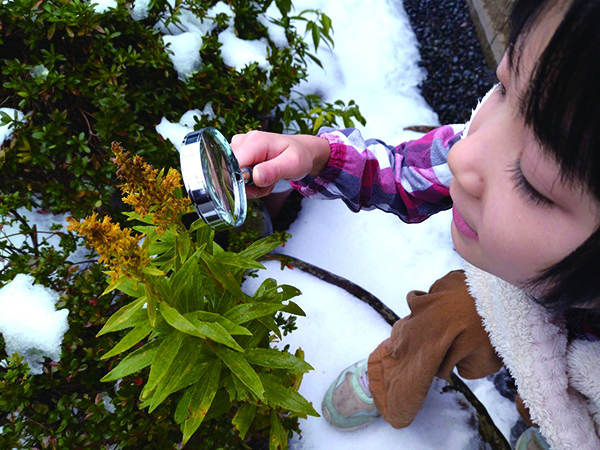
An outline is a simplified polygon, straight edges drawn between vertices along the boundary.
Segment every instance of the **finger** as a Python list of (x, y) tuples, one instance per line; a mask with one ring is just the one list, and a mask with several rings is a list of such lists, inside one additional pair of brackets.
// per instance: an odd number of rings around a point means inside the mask
[(232, 139), (230, 144), (240, 166), (253, 166), (268, 159), (269, 143), (265, 133), (257, 131), (251, 131), (250, 133), (235, 135)]
[(256, 165), (253, 169), (253, 178), (254, 184), (260, 187), (265, 187), (274, 185), (281, 180), (298, 180), (304, 178), (310, 171), (310, 161), (306, 159), (300, 158), (298, 154), (294, 151), (287, 151), (269, 160)]
[(263, 197), (270, 194), (275, 186), (262, 187), (254, 186), (246, 186), (246, 194), (249, 199), (258, 198)]

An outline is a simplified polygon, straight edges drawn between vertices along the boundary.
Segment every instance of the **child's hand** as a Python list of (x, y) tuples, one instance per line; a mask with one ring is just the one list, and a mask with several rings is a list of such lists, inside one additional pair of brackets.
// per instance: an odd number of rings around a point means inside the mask
[(254, 186), (246, 186), (247, 197), (253, 198), (268, 195), (279, 180), (300, 180), (307, 175), (318, 176), (326, 167), (331, 153), (328, 141), (319, 137), (307, 135), (285, 135), (256, 131), (234, 136), (231, 142), (231, 146), (238, 160), (240, 167), (248, 166), (253, 168), (253, 178)]

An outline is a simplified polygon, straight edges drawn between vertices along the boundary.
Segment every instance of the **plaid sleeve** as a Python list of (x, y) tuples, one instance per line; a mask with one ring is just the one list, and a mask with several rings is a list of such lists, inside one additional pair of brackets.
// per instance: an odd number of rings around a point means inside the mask
[(433, 214), (450, 207), (449, 187), (452, 176), (447, 165), (448, 152), (452, 145), (460, 139), (461, 132), (456, 133), (452, 126), (443, 126), (430, 132), (419, 139), (406, 142), (396, 147), (390, 146), (381, 141), (373, 139), (364, 140), (357, 129), (348, 129), (325, 132), (319, 135), (328, 140), (332, 151), (328, 167), (315, 179), (309, 177), (292, 184), (302, 195), (316, 198), (333, 199), (341, 198), (352, 211), (377, 208), (395, 214), (408, 223), (421, 222)]

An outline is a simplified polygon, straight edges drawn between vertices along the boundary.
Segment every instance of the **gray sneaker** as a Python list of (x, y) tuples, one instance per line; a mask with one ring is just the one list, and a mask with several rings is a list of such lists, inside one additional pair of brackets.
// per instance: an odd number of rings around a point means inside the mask
[(550, 447), (543, 437), (542, 437), (537, 428), (531, 427), (524, 432), (519, 438), (516, 443), (515, 450), (550, 450)]
[(330, 386), (325, 395), (322, 402), (322, 412), (324, 417), (334, 428), (347, 431), (361, 428), (375, 421), (380, 415), (375, 406), (369, 388), (367, 369), (367, 358), (354, 364), (343, 371)]

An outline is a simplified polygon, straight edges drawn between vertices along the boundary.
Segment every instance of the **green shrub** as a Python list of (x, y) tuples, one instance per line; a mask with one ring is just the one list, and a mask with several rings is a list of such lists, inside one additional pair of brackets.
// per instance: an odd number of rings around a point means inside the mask
[[(273, 423), (270, 448), (285, 447), (284, 436), (297, 429), (297, 414), (287, 415), (268, 392), (263, 394), (255, 382), (251, 388), (239, 383), (226, 363), (221, 366), (219, 389), (212, 403), (229, 409), (217, 418), (205, 417), (186, 445), (182, 444), (180, 424), (190, 423), (180, 405), (186, 386), (159, 402), (142, 390), (155, 370), (153, 364), (112, 383), (99, 381), (124, 360), (121, 354), (103, 360), (102, 356), (127, 336), (129, 329), (98, 334), (110, 318), (132, 298), (116, 290), (102, 296), (107, 277), (93, 255), (81, 257), (76, 236), (57, 225), (45, 230), (37, 227), (24, 212), (65, 213), (81, 218), (95, 211), (103, 215), (110, 213), (117, 223), (124, 223), (123, 205), (116, 193), (117, 180), (114, 167), (108, 163), (111, 143), (116, 140), (157, 167), (178, 167), (178, 155), (171, 143), (164, 141), (154, 128), (164, 117), (176, 123), (187, 110), (204, 108), (210, 102), (213, 114), (200, 117), (194, 127), (217, 126), (227, 136), (250, 129), (313, 132), (321, 125), (351, 124), (353, 119), (364, 121), (353, 103), (324, 103), (319, 97), (294, 94), (293, 89), (306, 75), (306, 63), (314, 58), (303, 36), (306, 30), (315, 44), (332, 45), (330, 20), (320, 12), (308, 11), (292, 15), (291, 1), (276, 0), (288, 45), (280, 47), (270, 40), (262, 18), (271, 0), (229, 0), (236, 35), (243, 39), (267, 38), (270, 71), (252, 63), (239, 71), (224, 64), (218, 39), (230, 20), (224, 16), (206, 17), (215, 0), (191, 0), (171, 6), (166, 0), (151, 1), (148, 17), (140, 21), (131, 18), (132, 1), (119, 0), (117, 8), (98, 15), (85, 0), (10, 0), (0, 7), (0, 108), (14, 108), (26, 114), (22, 122), (0, 113), (0, 124), (14, 126), (11, 140), (0, 144), (0, 225), (15, 232), (0, 239), (0, 287), (12, 280), (17, 273), (31, 274), (37, 282), (62, 294), (57, 308), (68, 308), (69, 329), (63, 339), (61, 361), (45, 361), (42, 375), (29, 376), (27, 366), (17, 355), (6, 355), (0, 335), (0, 388), (0, 448), (42, 448), (59, 449), (96, 448), (143, 449), (192, 448), (196, 449), (247, 448), (266, 438)], [(201, 43), (202, 68), (184, 81), (179, 78), (155, 24), (165, 16), (177, 26), (178, 13), (188, 10), (216, 25)], [(197, 269), (214, 294), (225, 288), (223, 309), (207, 312), (223, 315), (236, 297), (212, 277), (208, 264), (221, 275), (230, 271), (229, 287), (239, 295), (240, 272), (229, 267), (235, 258), (212, 243), (209, 230), (199, 227), (189, 245), (205, 246), (201, 253), (178, 254), (173, 265), (197, 259)], [(294, 328), (274, 312), (248, 327), (257, 332), (254, 347), (266, 349), (271, 337)], [(262, 382), (271, 376), (281, 379), (291, 399), (301, 377), (292, 370), (276, 369), (267, 374), (255, 361), (250, 365)], [(255, 297), (278, 302), (295, 290), (286, 287), (281, 295), (270, 281)], [(154, 342), (166, 327), (159, 300), (155, 324), (158, 329)], [(234, 336), (240, 346), (251, 349), (251, 337)], [(152, 245), (162, 245), (175, 234), (168, 230)], [(152, 403), (152, 412), (139, 406), (142, 394)], [(255, 410), (254, 420), (244, 440), (240, 437)], [(252, 250), (238, 249), (244, 264), (256, 265), (243, 255)], [(276, 244), (254, 244), (266, 250)]]
[[(113, 168), (105, 163), (111, 142), (118, 141), (157, 167), (178, 167), (178, 156), (171, 143), (163, 141), (154, 128), (163, 117), (176, 122), (186, 111), (204, 107), (209, 101), (217, 118), (203, 117), (195, 127), (216, 126), (227, 136), (250, 129), (264, 128), (278, 130), (289, 127), (304, 131), (313, 129), (313, 120), (328, 124), (336, 122), (338, 110), (347, 120), (351, 117), (342, 105), (326, 105), (333, 113), (325, 117), (314, 111), (299, 111), (295, 104), (287, 104), (293, 89), (306, 75), (306, 61), (314, 57), (293, 24), (303, 19), (316, 42), (329, 42), (330, 24), (327, 17), (318, 13), (307, 12), (294, 18), (287, 15), (277, 23), (285, 27), (288, 46), (280, 48), (269, 40), (266, 28), (258, 20), (272, 1), (230, 1), (237, 33), (240, 38), (266, 38), (268, 43), (270, 71), (263, 70), (255, 62), (238, 71), (225, 65), (221, 56), (218, 36), (225, 26), (223, 13), (214, 18), (217, 27), (205, 36), (201, 49), (202, 67), (189, 79), (182, 81), (174, 69), (160, 34), (152, 26), (168, 12), (172, 22), (177, 22), (178, 12), (188, 9), (202, 16), (216, 1), (191, 0), (185, 5), (179, 2), (174, 9), (165, 1), (152, 1), (148, 17), (140, 21), (132, 20), (129, 9), (132, 4), (119, 0), (119, 7), (97, 15), (87, 2), (80, 0), (66, 1), (10, 0), (0, 11), (1, 90), (0, 106), (14, 108), (27, 114), (23, 124), (4, 114), (3, 124), (12, 123), (18, 131), (5, 149), (0, 188), (3, 193), (20, 192), (24, 204), (48, 207), (58, 213), (66, 210), (81, 217), (92, 208), (111, 208), (110, 196), (114, 191)], [(321, 107), (322, 102), (312, 98), (311, 109)], [(289, 11), (289, 4), (276, 2), (284, 12)], [(308, 14), (316, 14), (317, 21), (307, 19)]]

